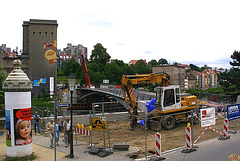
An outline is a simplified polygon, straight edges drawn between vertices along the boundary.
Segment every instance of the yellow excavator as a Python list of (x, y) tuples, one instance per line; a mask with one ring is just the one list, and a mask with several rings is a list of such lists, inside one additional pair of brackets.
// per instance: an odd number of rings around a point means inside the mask
[[(121, 81), (121, 87), (123, 91), (124, 95), (124, 101), (130, 105), (130, 108), (127, 109), (132, 117), (131, 126), (133, 129), (137, 123), (137, 120), (139, 115), (138, 111), (139, 109), (136, 102), (134, 92), (133, 85), (142, 84), (158, 83), (160, 86), (155, 88), (156, 94), (155, 96), (156, 100), (155, 109), (151, 112), (148, 113), (148, 128), (150, 128), (150, 119), (160, 122), (160, 128), (171, 129), (175, 127), (175, 122), (184, 119), (188, 119), (191, 114), (191, 110), (196, 110), (197, 106), (197, 96), (187, 96), (181, 97), (180, 90), (180, 85), (171, 85), (170, 78), (169, 74), (162, 72), (164, 73), (153, 74), (155, 73), (149, 74), (123, 75)], [(195, 117), (194, 124), (198, 122)]]

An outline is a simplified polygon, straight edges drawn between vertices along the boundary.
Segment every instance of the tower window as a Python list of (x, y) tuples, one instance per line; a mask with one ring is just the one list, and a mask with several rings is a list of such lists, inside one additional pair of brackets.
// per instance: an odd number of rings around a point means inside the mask
[(41, 32), (38, 33), (41, 34)]
[(47, 35), (47, 32), (44, 33)]
[(35, 32), (32, 33), (35, 34)]
[(53, 35), (53, 32), (50, 33)]

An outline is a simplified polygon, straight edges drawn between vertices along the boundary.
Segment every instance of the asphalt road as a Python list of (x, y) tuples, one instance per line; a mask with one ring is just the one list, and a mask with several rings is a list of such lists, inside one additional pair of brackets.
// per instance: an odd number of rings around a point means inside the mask
[(189, 153), (182, 153), (181, 150), (175, 151), (175, 152), (164, 155), (162, 156), (166, 158), (166, 160), (177, 161), (229, 161), (228, 157), (232, 154), (237, 154), (240, 161), (240, 133), (236, 133), (238, 134), (232, 134), (230, 138), (231, 139), (223, 140), (218, 140), (218, 138), (213, 139), (211, 140), (207, 140), (198, 144), (198, 146), (197, 151), (196, 151)]

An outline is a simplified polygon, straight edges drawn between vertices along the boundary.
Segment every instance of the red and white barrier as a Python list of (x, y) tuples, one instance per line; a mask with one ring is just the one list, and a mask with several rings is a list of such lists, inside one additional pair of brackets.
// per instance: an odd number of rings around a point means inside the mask
[(89, 130), (78, 128), (76, 126), (76, 133), (84, 135), (91, 136), (91, 131)]
[(191, 139), (191, 128), (190, 127), (186, 127), (186, 147), (190, 149), (192, 148)]
[(155, 135), (156, 145), (156, 156), (159, 156), (160, 158), (161, 154), (161, 134), (160, 133), (156, 133)]
[(223, 133), (224, 137), (228, 137), (228, 119), (224, 119), (224, 124)]

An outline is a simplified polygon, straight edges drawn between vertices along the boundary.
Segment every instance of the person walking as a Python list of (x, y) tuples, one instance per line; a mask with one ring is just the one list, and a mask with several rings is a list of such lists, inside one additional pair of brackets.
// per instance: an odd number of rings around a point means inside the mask
[(50, 133), (50, 147), (54, 148), (53, 147), (55, 146), (53, 146), (54, 132), (54, 123), (52, 118), (50, 121), (50, 122), (47, 123), (46, 128)]
[(65, 147), (67, 147), (70, 141), (69, 142), (70, 136), (70, 120), (67, 116), (66, 119), (63, 124), (64, 132)]
[(37, 111), (35, 111), (35, 115), (33, 115), (33, 119), (32, 117), (34, 126), (35, 133), (33, 134), (36, 134), (37, 133), (37, 129), (38, 129), (38, 134), (37, 135), (41, 134), (40, 133), (39, 123), (40, 121), (40, 115), (38, 115)]
[(59, 136), (60, 128), (59, 119), (57, 119), (55, 132), (56, 142), (57, 147), (59, 144)]

